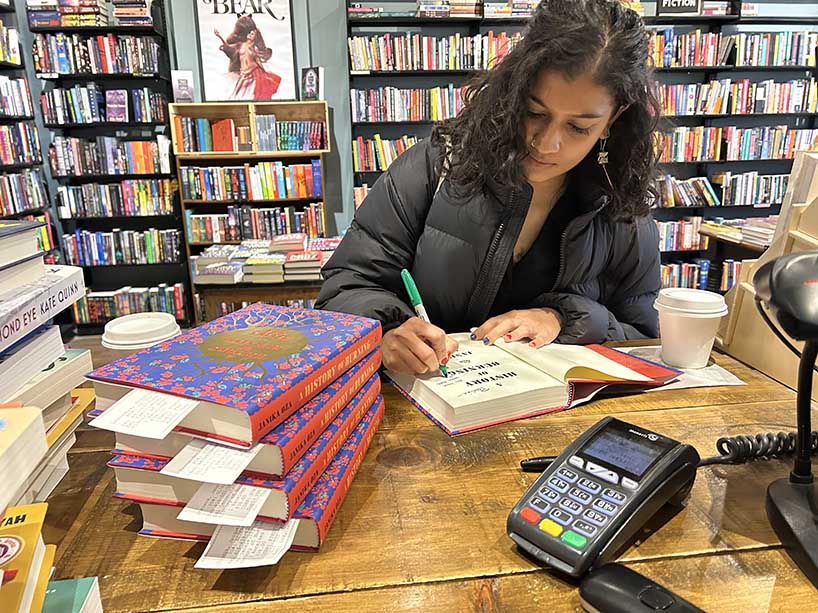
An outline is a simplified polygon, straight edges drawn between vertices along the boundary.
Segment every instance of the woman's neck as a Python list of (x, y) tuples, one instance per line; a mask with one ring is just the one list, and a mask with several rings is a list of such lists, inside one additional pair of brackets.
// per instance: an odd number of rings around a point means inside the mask
[(567, 180), (567, 175), (564, 174), (557, 177), (541, 182), (531, 184), (533, 190), (531, 204), (532, 207), (545, 207), (550, 210), (564, 190)]

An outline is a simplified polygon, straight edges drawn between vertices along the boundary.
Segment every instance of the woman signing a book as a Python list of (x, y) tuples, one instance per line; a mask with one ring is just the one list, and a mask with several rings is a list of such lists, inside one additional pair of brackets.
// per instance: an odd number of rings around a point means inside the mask
[[(325, 279), (317, 307), (380, 319), (384, 333), (382, 348), (384, 366), (395, 371), (416, 374), (436, 371), (457, 347), (443, 332), (473, 331), (472, 337), (489, 344), (500, 338), (526, 341), (537, 347), (553, 342), (580, 344), (658, 336), (658, 324), (653, 302), (661, 284), (658, 232), (649, 210), (656, 197), (652, 188), (656, 159), (653, 134), (660, 116), (648, 63), (649, 38), (641, 18), (616, 0), (542, 0), (520, 41), (498, 65), (472, 79), (464, 90), (464, 107), (458, 116), (436, 125), (431, 136), (397, 158), (373, 186), (336, 252), (323, 269)], [(400, 276), (402, 268), (411, 271), (432, 325), (414, 316)]]

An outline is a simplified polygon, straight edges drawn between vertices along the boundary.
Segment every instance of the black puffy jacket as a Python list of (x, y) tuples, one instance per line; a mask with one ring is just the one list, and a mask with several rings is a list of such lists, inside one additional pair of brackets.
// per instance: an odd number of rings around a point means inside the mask
[[(324, 281), (316, 307), (380, 319), (386, 332), (413, 316), (400, 276), (402, 267), (411, 270), (431, 321), (448, 332), (462, 331), (483, 324), (494, 302), (531, 201), (531, 188), (524, 193), (491, 185), (484, 195), (464, 201), (452, 198), (445, 179), (438, 190), (438, 175), (433, 166), (437, 152), (426, 139), (402, 154), (374, 184), (336, 252), (323, 269)], [(611, 222), (602, 212), (610, 198), (600, 190), (581, 185), (577, 187), (577, 214), (568, 224), (562, 237), (560, 269), (553, 289), (516, 308), (552, 307), (563, 316), (564, 326), (557, 342), (580, 344), (658, 336), (657, 314), (652, 305), (660, 286), (660, 263), (657, 228), (650, 216), (631, 222)]]

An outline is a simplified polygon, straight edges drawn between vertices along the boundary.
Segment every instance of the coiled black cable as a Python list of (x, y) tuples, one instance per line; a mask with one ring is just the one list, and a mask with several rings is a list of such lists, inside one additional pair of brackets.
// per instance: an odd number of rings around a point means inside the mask
[[(796, 432), (780, 432), (776, 434), (769, 432), (764, 434), (756, 434), (755, 436), (743, 435), (719, 438), (716, 444), (716, 448), (720, 455), (702, 459), (698, 466), (721, 464), (735, 465), (758, 459), (771, 459), (795, 453)], [(818, 431), (812, 431), (810, 441), (810, 455), (818, 454)]]

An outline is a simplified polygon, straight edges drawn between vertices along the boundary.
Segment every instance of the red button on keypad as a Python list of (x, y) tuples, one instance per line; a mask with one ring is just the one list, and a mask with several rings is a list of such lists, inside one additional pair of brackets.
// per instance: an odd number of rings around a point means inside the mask
[(530, 508), (526, 507), (520, 512), (520, 516), (529, 523), (536, 524), (540, 521), (541, 516), (537, 512)]

